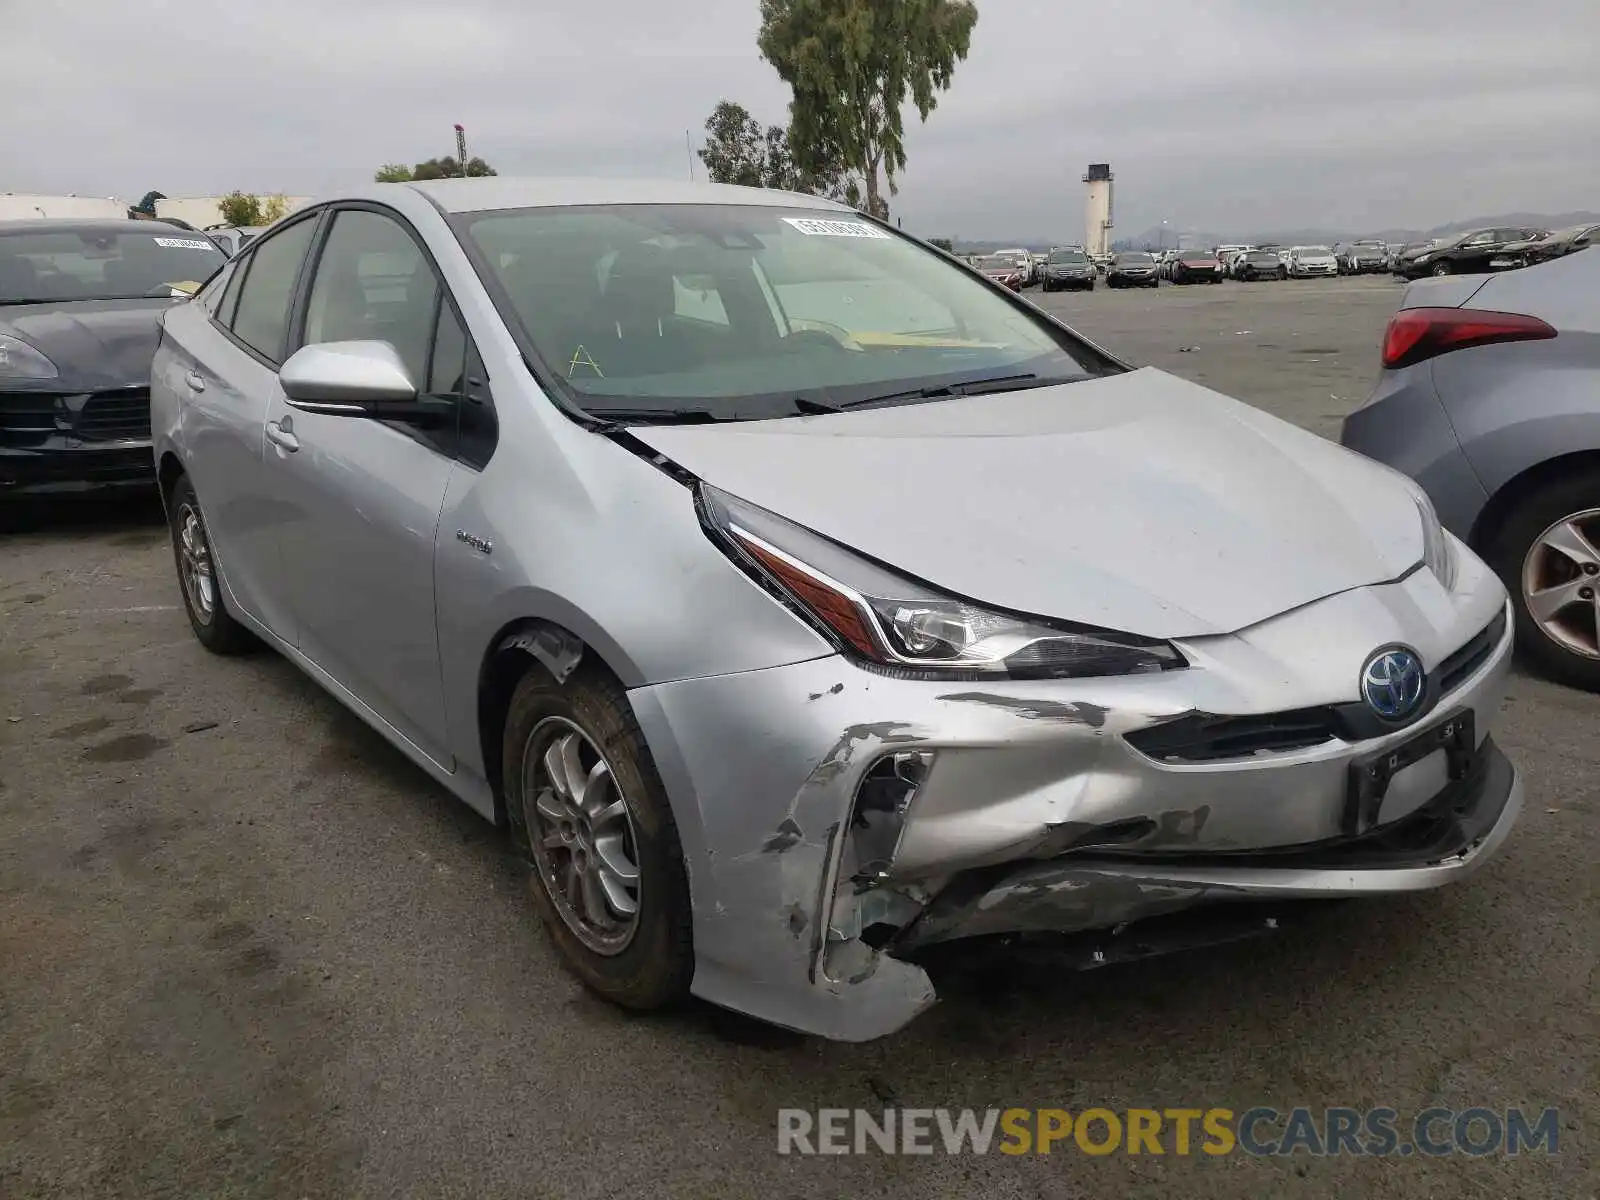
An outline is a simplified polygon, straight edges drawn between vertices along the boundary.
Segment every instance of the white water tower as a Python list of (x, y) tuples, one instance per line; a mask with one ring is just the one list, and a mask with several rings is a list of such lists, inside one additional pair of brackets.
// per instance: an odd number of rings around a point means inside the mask
[(1085, 251), (1093, 255), (1106, 255), (1111, 241), (1110, 231), (1113, 225), (1113, 176), (1108, 163), (1091, 163), (1082, 178), (1086, 186), (1086, 226)]

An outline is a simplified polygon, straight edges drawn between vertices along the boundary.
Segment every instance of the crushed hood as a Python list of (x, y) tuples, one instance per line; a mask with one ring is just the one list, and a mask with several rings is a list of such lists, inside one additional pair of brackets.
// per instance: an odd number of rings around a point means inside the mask
[(1410, 486), (1394, 472), (1258, 410), (1153, 368), (1034, 390), (802, 418), (710, 425), (636, 427), (633, 435), (709, 483), (960, 596), (1014, 610), (1164, 638), (1232, 632), (1322, 597), (1404, 575), (1423, 555), (1421, 523)]
[(47, 382), (49, 388), (88, 391), (149, 384), (152, 357), (158, 340), (160, 315), (173, 303), (169, 298), (64, 302), (50, 305), (0, 306), (0, 331), (28, 342), (52, 360), (60, 371), (60, 379)]

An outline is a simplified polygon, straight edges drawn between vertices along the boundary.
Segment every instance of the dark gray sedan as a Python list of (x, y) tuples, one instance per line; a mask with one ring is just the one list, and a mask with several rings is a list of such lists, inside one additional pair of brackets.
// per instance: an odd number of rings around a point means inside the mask
[(1077, 249), (1051, 249), (1042, 271), (1041, 281), (1042, 291), (1049, 292), (1062, 289), (1094, 290), (1097, 274), (1096, 267), (1084, 252)]
[(1109, 287), (1117, 288), (1134, 286), (1159, 287), (1158, 267), (1154, 257), (1150, 253), (1136, 252), (1124, 252), (1116, 255), (1107, 272), (1106, 280)]
[(0, 490), (75, 488), (94, 483), (154, 482), (150, 443), (149, 389), (151, 358), (157, 342), (159, 317), (176, 299), (187, 297), (226, 261), (223, 252), (206, 235), (155, 221), (58, 219), (0, 222)]
[(1600, 251), (1588, 249), (1510, 274), (1421, 281), (1410, 286), (1383, 339), (1383, 371), (1371, 400), (1345, 421), (1342, 442), (1415, 478), (1429, 494), (1445, 526), (1476, 549), (1499, 573), (1513, 597), (1519, 648), (1549, 674), (1580, 687), (1600, 691)]

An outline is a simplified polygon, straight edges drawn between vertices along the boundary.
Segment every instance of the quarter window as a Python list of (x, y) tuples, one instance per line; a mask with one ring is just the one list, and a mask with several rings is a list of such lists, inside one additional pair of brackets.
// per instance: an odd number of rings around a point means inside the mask
[(443, 397), (459, 397), (465, 388), (467, 340), (460, 321), (449, 302), (439, 306), (438, 324), (434, 334), (426, 390), (430, 394)]
[(254, 247), (247, 266), (242, 269), (244, 277), (232, 319), (232, 331), (237, 338), (273, 363), (280, 362), (289, 324), (290, 306), (301, 264), (309, 247), (316, 224), (314, 218), (297, 222)]

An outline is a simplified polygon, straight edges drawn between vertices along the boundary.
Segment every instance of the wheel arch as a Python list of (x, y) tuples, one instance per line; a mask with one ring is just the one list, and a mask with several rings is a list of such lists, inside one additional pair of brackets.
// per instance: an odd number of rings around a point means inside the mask
[(1543, 460), (1515, 475), (1494, 492), (1473, 523), (1468, 540), (1474, 551), (1482, 552), (1507, 518), (1528, 497), (1554, 480), (1581, 473), (1600, 474), (1600, 449), (1586, 449)]
[(580, 619), (557, 620), (550, 617), (522, 616), (504, 622), (486, 644), (480, 662), (477, 684), (477, 729), (485, 777), (493, 797), (495, 822), (503, 827), (506, 820), (502, 765), (502, 742), (512, 694), (527, 671), (536, 666), (547, 671), (562, 684), (580, 667), (605, 670), (625, 689), (640, 683), (638, 668), (615, 643)]
[(185, 472), (185, 468), (181, 460), (175, 452), (169, 449), (161, 454), (157, 468), (157, 480), (160, 497), (164, 510), (168, 510), (172, 489), (177, 481)]

